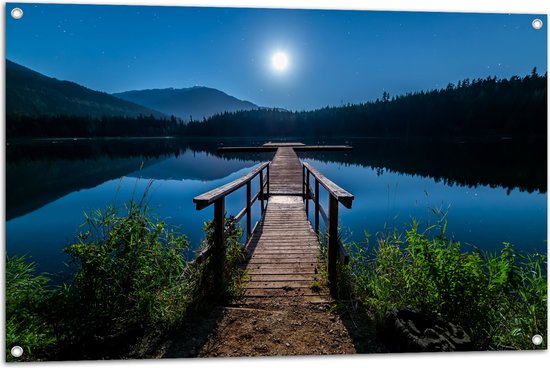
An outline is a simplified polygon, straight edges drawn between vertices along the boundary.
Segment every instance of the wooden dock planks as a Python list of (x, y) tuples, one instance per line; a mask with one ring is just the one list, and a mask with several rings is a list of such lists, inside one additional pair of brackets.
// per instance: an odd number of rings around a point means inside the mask
[[(269, 199), (264, 219), (260, 221), (247, 245), (251, 255), (247, 265), (247, 273), (250, 279), (245, 286), (244, 297), (244, 304), (254, 304), (272, 302), (275, 298), (281, 302), (327, 302), (331, 299), (327, 291), (312, 288), (315, 282), (321, 282), (318, 261), (320, 253), (316, 237), (306, 217), (302, 200), (300, 196), (274, 196)], [(288, 227), (284, 223), (290, 224), (288, 217), (292, 218), (292, 226)], [(273, 224), (274, 219), (282, 224)]]
[[(302, 166), (293, 148), (289, 147), (281, 147), (278, 148), (270, 166), (270, 195), (279, 195), (302, 196)], [(293, 223), (290, 218), (286, 223), (288, 224)]]
[(256, 227), (247, 245), (250, 256), (246, 269), (250, 279), (245, 286), (243, 304), (257, 304), (287, 302), (294, 303), (325, 303), (330, 301), (330, 296), (326, 288), (317, 288), (321, 283), (320, 271), (318, 262), (320, 254), (318, 241), (305, 212), (302, 196), (302, 167), (294, 150), (289, 147), (279, 147), (270, 167), (270, 195), (264, 215)]

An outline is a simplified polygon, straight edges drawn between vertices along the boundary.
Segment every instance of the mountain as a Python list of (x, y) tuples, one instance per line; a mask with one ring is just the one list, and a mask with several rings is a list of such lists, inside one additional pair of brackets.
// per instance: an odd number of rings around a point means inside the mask
[(162, 113), (113, 96), (107, 93), (95, 91), (85, 87), (69, 81), (61, 81), (44, 75), (6, 59), (6, 114), (38, 115), (71, 115), (96, 117), (107, 116), (120, 116), (135, 117), (141, 115), (148, 116), (152, 114), (156, 117), (164, 117)]
[(190, 87), (192, 88), (173, 89), (175, 88), (159, 89), (137, 90), (119, 93), (115, 93), (114, 96), (132, 102), (160, 111), (168, 115), (173, 115), (181, 118), (187, 121), (191, 118), (196, 121), (223, 112), (233, 112), (243, 110), (249, 110), (258, 108), (258, 106), (250, 102), (241, 100), (236, 98), (216, 89), (205, 87)]

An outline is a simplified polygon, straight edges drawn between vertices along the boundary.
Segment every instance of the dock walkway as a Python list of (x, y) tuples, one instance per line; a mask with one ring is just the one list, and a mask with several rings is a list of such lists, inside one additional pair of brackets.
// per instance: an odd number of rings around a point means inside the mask
[(302, 166), (293, 148), (287, 147), (279, 147), (271, 163), (270, 172), (270, 195), (264, 216), (256, 227), (247, 245), (251, 257), (246, 268), (250, 281), (245, 285), (244, 304), (263, 303), (267, 298), (271, 302), (273, 298), (295, 302), (326, 302), (330, 300), (328, 291), (317, 288), (321, 285), (318, 262), (320, 254), (317, 238), (306, 215), (302, 193)]
[[(273, 147), (277, 150), (271, 162), (262, 163), (248, 174), (239, 179), (194, 198), (198, 210), (215, 203), (215, 224), (222, 224), (225, 212), (224, 197), (246, 185), (246, 206), (234, 218), (239, 221), (246, 216), (246, 232), (248, 236), (246, 247), (248, 254), (246, 269), (249, 280), (244, 286), (243, 297), (235, 302), (239, 304), (250, 304), (279, 302), (306, 303), (322, 303), (330, 301), (330, 293), (334, 294), (336, 284), (337, 260), (347, 263), (347, 256), (338, 240), (338, 204), (350, 208), (354, 197), (325, 177), (309, 164), (300, 162), (295, 150), (301, 144), (289, 143)], [(328, 231), (328, 266), (320, 264), (320, 249), (316, 232), (319, 228), (320, 217), (324, 220)], [(216, 225), (215, 243), (211, 251), (216, 254), (223, 250), (224, 226)], [(251, 220), (252, 204), (257, 200), (261, 200), (262, 215), (256, 226), (252, 227)], [(321, 185), (329, 192), (329, 208), (326, 212), (319, 203), (319, 189)], [(251, 182), (256, 176), (260, 177), (260, 188), (256, 194), (252, 195)], [(314, 228), (308, 218), (308, 211), (311, 206), (314, 214)], [(330, 292), (324, 285), (323, 273), (329, 277)]]
[[(243, 296), (222, 307), (223, 312), (215, 330), (201, 349), (200, 356), (306, 355), (316, 354), (355, 353), (359, 345), (350, 334), (346, 323), (337, 314), (332, 312), (328, 304), (337, 293), (337, 262), (348, 263), (347, 254), (338, 240), (338, 205), (350, 208), (354, 197), (324, 176), (308, 163), (301, 163), (295, 151), (299, 145), (286, 143), (275, 147), (277, 151), (271, 162), (263, 162), (239, 179), (194, 198), (198, 210), (214, 205), (214, 241), (210, 251), (200, 256), (210, 257), (209, 268), (215, 273), (214, 278), (219, 280), (219, 270), (223, 270), (223, 260), (225, 228), (225, 197), (246, 185), (246, 205), (235, 217), (236, 222), (246, 218), (244, 227), (248, 238), (246, 246), (248, 257), (245, 263), (248, 279), (243, 286)], [(320, 249), (316, 233), (319, 229), (320, 219), (325, 221), (327, 232), (327, 263), (320, 263)], [(253, 228), (251, 222), (252, 204), (259, 200), (262, 216)], [(319, 199), (321, 185), (329, 194), (328, 212), (321, 205)], [(259, 176), (259, 187), (257, 192), (252, 192), (252, 181)], [(308, 210), (312, 216), (312, 224), (308, 219)], [(328, 286), (325, 280), (328, 275)]]

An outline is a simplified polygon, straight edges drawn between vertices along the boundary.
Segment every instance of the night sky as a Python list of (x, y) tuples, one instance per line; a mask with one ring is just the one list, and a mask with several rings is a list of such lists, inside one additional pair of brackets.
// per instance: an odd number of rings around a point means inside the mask
[[(387, 90), (392, 96), (414, 91), (441, 88), (465, 78), (504, 77), (529, 74), (534, 66), (541, 74), (547, 71), (547, 17), (543, 15), (343, 11), (165, 7), (25, 4), (6, 4), (6, 58), (49, 76), (78, 83), (90, 88), (111, 93), (137, 89), (202, 86), (216, 88), (236, 97), (261, 105), (301, 110), (374, 100)], [(272, 56), (278, 52), (286, 54), (288, 65), (279, 70), (272, 64)], [(8, 15), (16, 5), (24, 9), (24, 17), (18, 21)], [(533, 29), (531, 23), (537, 17), (545, 22), (542, 30)]]

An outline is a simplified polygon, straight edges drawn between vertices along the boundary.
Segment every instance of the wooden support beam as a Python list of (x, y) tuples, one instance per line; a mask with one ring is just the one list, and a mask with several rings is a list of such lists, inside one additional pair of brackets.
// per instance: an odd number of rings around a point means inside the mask
[[(310, 180), (310, 176), (309, 171), (307, 171), (306, 178), (306, 201), (305, 205), (306, 209), (306, 218), (310, 217), (309, 216), (309, 196)], [(305, 171), (305, 168), (304, 169)]]
[(263, 216), (263, 214), (265, 210), (264, 203), (264, 176), (263, 171), (264, 170), (260, 171), (260, 191), (259, 189), (261, 204), (261, 213)]
[(247, 239), (250, 238), (251, 234), (251, 183), (249, 180), (246, 185), (246, 223), (247, 235)]
[(320, 203), (319, 194), (319, 181), (315, 179), (315, 192), (314, 196), (315, 204), (315, 234), (319, 234), (320, 223), (319, 222)]
[(213, 274), (215, 288), (220, 288), (223, 284), (223, 276), (225, 253), (224, 235), (225, 227), (225, 197), (220, 197), (214, 203), (214, 240), (210, 266), (210, 270)]
[(337, 263), (339, 250), (338, 237), (338, 200), (333, 195), (329, 195), (329, 220), (328, 229), (329, 227), (328, 236), (328, 276), (331, 293), (335, 298), (338, 292), (337, 287)]
[(270, 193), (270, 171), (271, 161), (266, 167), (267, 185), (267, 199), (269, 199)]

